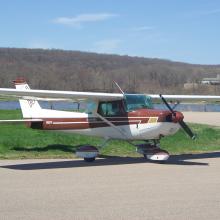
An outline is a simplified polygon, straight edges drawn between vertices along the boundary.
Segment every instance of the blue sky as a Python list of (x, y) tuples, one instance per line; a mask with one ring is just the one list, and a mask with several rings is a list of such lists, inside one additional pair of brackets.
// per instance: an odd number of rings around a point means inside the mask
[(44, 48), (55, 48), (69, 50), (76, 50), (92, 52), (105, 53), (156, 58), (161, 58), (192, 63), (207, 64), (220, 64), (220, 1), (214, 0), (129, 0), (43, 0), (0, 0), (0, 47)]

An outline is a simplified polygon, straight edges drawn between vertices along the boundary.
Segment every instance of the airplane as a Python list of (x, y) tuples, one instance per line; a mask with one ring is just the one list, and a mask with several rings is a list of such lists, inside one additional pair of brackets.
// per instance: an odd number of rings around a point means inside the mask
[[(136, 147), (137, 152), (143, 155), (147, 159), (154, 161), (166, 161), (169, 157), (169, 152), (160, 148), (160, 139), (166, 136), (173, 135), (181, 128), (188, 134), (191, 139), (195, 139), (196, 135), (191, 130), (184, 121), (184, 117), (182, 113), (174, 110), (168, 103), (166, 99), (173, 100), (220, 100), (220, 96), (183, 95), (127, 94), (123, 92), (119, 85), (115, 82), (121, 93), (80, 92), (72, 91), (40, 90), (31, 89), (24, 78), (18, 78), (14, 81), (15, 89), (9, 88), (0, 88), (0, 96), (11, 97), (15, 97), (19, 99), (20, 106), (22, 111), (23, 119), (13, 120), (0, 120), (0, 123), (6, 123), (23, 122), (29, 127), (33, 129), (68, 132), (78, 134), (100, 137), (105, 141), (99, 147), (104, 147), (110, 139), (117, 139), (126, 141)], [(51, 109), (43, 109), (38, 102), (42, 100), (45, 101), (71, 101), (84, 102), (88, 103), (86, 112), (57, 110)], [(87, 162), (91, 162), (95, 160), (99, 153), (98, 148), (89, 144), (79, 147), (76, 152), (76, 156), (83, 158)], [(167, 110), (154, 109), (151, 99), (159, 99), (167, 106)], [(133, 143), (138, 140), (142, 142), (138, 144)]]

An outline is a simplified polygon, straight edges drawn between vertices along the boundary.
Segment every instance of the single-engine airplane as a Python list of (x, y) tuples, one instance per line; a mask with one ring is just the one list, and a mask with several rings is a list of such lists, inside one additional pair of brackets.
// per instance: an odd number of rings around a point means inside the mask
[[(185, 116), (180, 112), (174, 111), (165, 99), (186, 100), (192, 99), (197, 100), (220, 100), (220, 96), (181, 95), (158, 95), (128, 94), (124, 93), (116, 83), (122, 93), (106, 93), (84, 92), (66, 91), (44, 90), (31, 90), (24, 78), (19, 78), (14, 81), (16, 89), (6, 88), (0, 88), (0, 96), (13, 97), (18, 97), (24, 119), (16, 120), (0, 120), (0, 123), (25, 122), (27, 126), (33, 129), (51, 130), (68, 132), (100, 137), (104, 138), (103, 147), (109, 139), (119, 139), (127, 141), (132, 144), (137, 148), (137, 152), (141, 153), (146, 158), (151, 160), (162, 161), (166, 160), (170, 157), (168, 152), (160, 148), (160, 139), (166, 136), (175, 134), (181, 128), (193, 139), (195, 139), (195, 135), (183, 120)], [(90, 102), (89, 106), (86, 112), (74, 112), (40, 108), (39, 100), (44, 100), (48, 101), (55, 100), (68, 100), (82, 102)], [(94, 161), (99, 152), (96, 147), (89, 145), (84, 145), (77, 150), (76, 155), (88, 162)], [(167, 107), (167, 110), (157, 110), (153, 108), (152, 99), (161, 99)], [(144, 142), (141, 144), (134, 144), (135, 139)]]

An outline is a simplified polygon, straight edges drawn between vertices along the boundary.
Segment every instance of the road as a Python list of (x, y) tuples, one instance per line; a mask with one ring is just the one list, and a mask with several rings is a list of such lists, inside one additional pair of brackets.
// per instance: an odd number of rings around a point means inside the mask
[(0, 219), (44, 220), (71, 219), (83, 220), (98, 219), (124, 219), (128, 220), (159, 219), (179, 220), (184, 219), (202, 220), (203, 219), (219, 219), (220, 213), (220, 152), (213, 153), (205, 153), (193, 155), (186, 155), (172, 156), (170, 162), (166, 164), (156, 164), (147, 162), (141, 158), (120, 158), (114, 157), (99, 159), (91, 164), (86, 163), (80, 160), (13, 160), (15, 161), (3, 160), (0, 161)]

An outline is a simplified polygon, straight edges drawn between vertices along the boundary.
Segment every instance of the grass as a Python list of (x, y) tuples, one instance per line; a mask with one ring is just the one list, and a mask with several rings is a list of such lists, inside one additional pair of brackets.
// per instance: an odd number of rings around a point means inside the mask
[[(97, 146), (103, 141), (98, 138), (72, 134), (56, 132), (29, 129), (22, 124), (0, 124), (0, 158), (3, 159), (32, 158), (75, 158), (75, 151), (80, 144), (89, 144)], [(190, 126), (197, 135), (198, 135), (197, 140), (193, 141), (185, 135), (185, 133), (181, 130), (172, 136), (161, 139), (161, 144), (162, 148), (167, 150), (172, 154), (188, 153), (197, 152), (216, 151), (220, 150), (220, 129), (218, 128), (202, 125), (191, 124)], [(106, 147), (101, 150), (101, 154), (104, 156), (128, 156), (135, 157), (142, 156), (135, 152), (135, 148), (123, 141), (111, 141)], [(0, 119), (17, 119), (22, 118), (20, 110), (0, 110)]]

